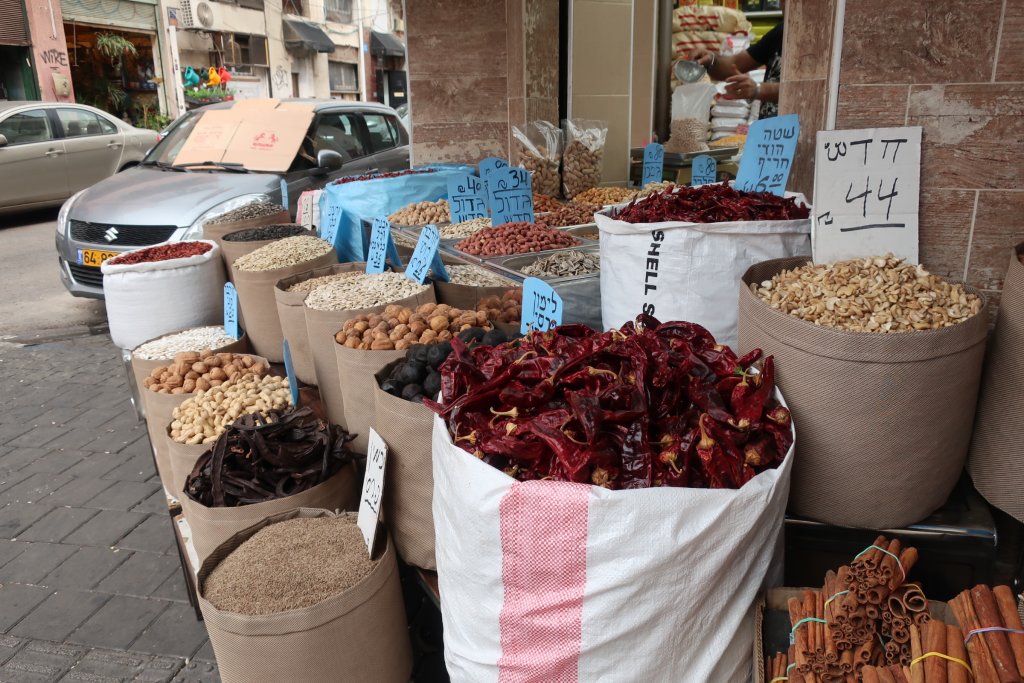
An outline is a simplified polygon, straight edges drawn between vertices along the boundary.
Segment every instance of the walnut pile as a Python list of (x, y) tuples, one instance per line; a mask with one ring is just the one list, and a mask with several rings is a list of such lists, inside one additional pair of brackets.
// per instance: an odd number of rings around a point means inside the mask
[(938, 329), (959, 324), (982, 311), (983, 303), (980, 297), (965, 290), (961, 284), (951, 283), (929, 273), (921, 266), (908, 263), (891, 255), (823, 264), (810, 264), (791, 270), (782, 271), (770, 280), (750, 285), (753, 292), (774, 308), (814, 324), (853, 332), (895, 333)]

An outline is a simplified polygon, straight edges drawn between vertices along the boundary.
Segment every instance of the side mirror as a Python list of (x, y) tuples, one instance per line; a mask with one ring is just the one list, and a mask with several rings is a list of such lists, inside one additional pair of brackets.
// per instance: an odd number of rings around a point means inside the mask
[(317, 168), (315, 169), (318, 175), (325, 175), (340, 170), (343, 165), (343, 158), (339, 152), (332, 150), (320, 150), (317, 155)]
[(0, 147), (4, 147), (8, 145), (9, 144), (8, 140), (5, 135), (1, 134), (0, 135)]

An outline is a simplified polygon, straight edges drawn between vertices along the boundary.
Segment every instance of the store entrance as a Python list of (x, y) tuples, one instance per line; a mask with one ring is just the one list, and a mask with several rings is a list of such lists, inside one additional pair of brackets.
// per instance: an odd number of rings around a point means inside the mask
[(32, 100), (39, 99), (38, 89), (32, 73), (30, 53), (30, 47), (0, 45), (0, 100)]

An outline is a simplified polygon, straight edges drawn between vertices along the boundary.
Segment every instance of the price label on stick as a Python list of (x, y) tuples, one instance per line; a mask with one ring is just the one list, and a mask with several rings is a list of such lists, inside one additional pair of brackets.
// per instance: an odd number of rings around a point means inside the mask
[(286, 180), (282, 178), (280, 181), (281, 203), (285, 208), (285, 209), (289, 209), (289, 196), (288, 185)]
[(707, 155), (700, 155), (692, 159), (692, 165), (691, 186), (695, 186), (707, 184), (712, 184), (717, 182), (717, 162), (714, 158)]
[(532, 183), (530, 173), (526, 169), (515, 167), (507, 167), (492, 173), (487, 184), (488, 197), (492, 213), (492, 222), (494, 226), (512, 222), (534, 222)]
[(370, 556), (373, 557), (383, 497), (383, 492), (387, 459), (387, 445), (374, 429), (370, 427), (369, 431), (366, 464), (366, 470), (357, 518), (357, 525), (362, 533)]
[(424, 284), (430, 271), (433, 270), (435, 278), (447, 282), (449, 277), (440, 258), (438, 250), (440, 242), (440, 236), (436, 225), (428, 224), (421, 230), (417, 244), (404, 274), (407, 278), (419, 284)]
[(486, 218), (488, 214), (486, 186), (483, 180), (471, 175), (464, 175), (454, 177), (448, 181), (448, 201), (451, 213), (451, 223), (457, 223), (477, 218)]
[(237, 341), (241, 336), (241, 332), (239, 323), (238, 306), (238, 298), (236, 288), (232, 283), (229, 282), (224, 285), (224, 301), (223, 305), (224, 323), (224, 328), (227, 334)]
[(521, 329), (521, 334), (527, 334), (530, 329), (546, 332), (553, 327), (561, 324), (563, 319), (563, 303), (561, 297), (549, 284), (538, 278), (529, 277), (524, 280), (523, 287), (523, 299)]
[(319, 227), (320, 233), (320, 237), (333, 245), (336, 243), (337, 235), (339, 230), (342, 217), (342, 211), (340, 206), (328, 198), (321, 214), (322, 222)]
[(371, 239), (367, 258), (366, 273), (375, 274), (383, 273), (387, 260), (390, 259), (394, 268), (399, 268), (403, 265), (392, 237), (391, 224), (386, 218), (376, 218), (373, 222), (371, 232)]
[(313, 220), (314, 191), (308, 190), (301, 193), (297, 202), (296, 217), (296, 222), (307, 229), (311, 229), (314, 225)]
[(487, 182), (492, 173), (503, 168), (507, 168), (509, 164), (507, 160), (497, 157), (487, 157), (478, 164), (480, 178)]
[(641, 188), (646, 187), (649, 183), (661, 181), (663, 177), (664, 157), (664, 146), (658, 143), (649, 143), (644, 149)]
[(751, 192), (770, 192), (779, 196), (784, 196), (785, 190), (795, 153), (800, 126), (798, 114), (791, 114), (759, 120), (750, 126), (735, 182), (736, 189)]
[(285, 367), (293, 406), (298, 408), (299, 402), (299, 396), (298, 381), (295, 374), (288, 341), (285, 339), (283, 343), (283, 354)]

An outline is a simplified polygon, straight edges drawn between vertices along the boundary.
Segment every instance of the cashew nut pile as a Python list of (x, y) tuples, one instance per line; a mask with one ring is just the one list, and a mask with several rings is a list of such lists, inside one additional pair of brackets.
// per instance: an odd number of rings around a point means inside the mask
[(184, 444), (203, 444), (212, 443), (241, 415), (283, 408), (291, 404), (291, 395), (287, 379), (279, 376), (266, 376), (244, 375), (235, 380), (197, 392), (174, 410), (169, 434), (174, 441)]

